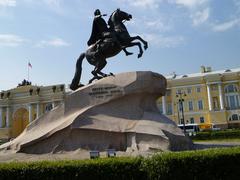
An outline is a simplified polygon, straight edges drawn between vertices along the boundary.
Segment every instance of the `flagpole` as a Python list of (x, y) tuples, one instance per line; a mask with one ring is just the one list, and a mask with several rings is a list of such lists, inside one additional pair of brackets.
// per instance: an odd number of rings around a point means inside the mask
[(29, 83), (29, 61), (27, 67), (28, 65), (28, 76), (27, 80)]

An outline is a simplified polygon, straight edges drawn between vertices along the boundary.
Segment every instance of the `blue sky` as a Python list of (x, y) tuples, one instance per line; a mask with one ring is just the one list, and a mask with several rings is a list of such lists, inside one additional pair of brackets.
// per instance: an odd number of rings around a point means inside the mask
[[(199, 72), (201, 65), (210, 66), (215, 70), (234, 68), (240, 67), (240, 0), (133, 0), (85, 0), (0, 0), (0, 20), (1, 24), (0, 33), (0, 90), (5, 90), (16, 87), (27, 76), (28, 60), (32, 65), (32, 69), (30, 69), (30, 79), (34, 85), (49, 85), (62, 83), (69, 84), (73, 76), (75, 69), (75, 64), (79, 54), (85, 51), (87, 47), (86, 43), (90, 35), (94, 10), (98, 8), (104, 13), (111, 14), (117, 7), (133, 15), (133, 19), (125, 24), (131, 35), (139, 35), (146, 39), (149, 43), (149, 49), (146, 51), (141, 59), (137, 59), (137, 55), (138, 51), (137, 47), (128, 49), (135, 55), (126, 57), (123, 52), (116, 56), (108, 60), (108, 64), (104, 70), (106, 73), (111, 72), (116, 73), (139, 70), (148, 70), (157, 72), (164, 75), (168, 75), (174, 72), (178, 74), (185, 74)], [(92, 66), (85, 61), (83, 65), (82, 83), (86, 83), (91, 77)]]

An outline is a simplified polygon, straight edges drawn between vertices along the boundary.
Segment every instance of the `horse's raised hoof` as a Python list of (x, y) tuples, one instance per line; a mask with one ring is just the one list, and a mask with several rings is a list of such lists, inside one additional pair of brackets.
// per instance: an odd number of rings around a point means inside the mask
[(138, 58), (141, 58), (142, 57), (142, 53), (140, 54), (138, 54)]
[(129, 52), (128, 53), (127, 51), (126, 56), (133, 55), (133, 53)]
[(146, 43), (148, 42), (144, 43), (144, 49), (146, 50), (148, 47), (148, 43)]

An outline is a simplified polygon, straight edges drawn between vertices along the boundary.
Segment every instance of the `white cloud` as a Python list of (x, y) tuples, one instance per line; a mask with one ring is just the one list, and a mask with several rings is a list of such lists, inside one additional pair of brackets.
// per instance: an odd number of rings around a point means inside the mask
[(0, 6), (4, 6), (5, 7), (9, 6), (12, 7), (16, 6), (16, 0), (0, 0)]
[(60, 38), (55, 38), (47, 41), (45, 40), (40, 41), (36, 46), (39, 47), (44, 47), (48, 46), (57, 47), (64, 47), (69, 46), (71, 45), (62, 39)]
[(189, 13), (189, 18), (193, 19), (192, 20), (192, 24), (195, 26), (201, 25), (202, 24), (208, 20), (210, 15), (210, 11), (209, 2), (211, 0), (168, 0), (168, 2), (187, 8), (187, 9)]
[(236, 18), (238, 19), (234, 19), (230, 21), (215, 25), (213, 25), (213, 31), (219, 32), (223, 32), (228, 30), (236, 26), (240, 26), (240, 18)]
[(238, 0), (234, 0), (234, 4), (238, 7), (240, 7), (240, 1)]
[(159, 7), (159, 3), (163, 1), (161, 0), (114, 0), (116, 1), (123, 4), (127, 4), (126, 3), (130, 5), (131, 6), (145, 8), (157, 8)]
[(168, 1), (173, 2), (179, 5), (180, 5), (190, 8), (194, 8), (198, 6), (200, 6), (204, 4), (210, 0), (170, 0)]
[(157, 32), (155, 31), (162, 32), (167, 32), (173, 29), (171, 22), (167, 19), (162, 17), (163, 16), (158, 16), (158, 18), (151, 18), (143, 17), (142, 19), (138, 18), (134, 18), (134, 19), (128, 22), (129, 24), (130, 25), (137, 29), (140, 29), (150, 31), (148, 30), (152, 31)]
[(240, 13), (240, 1), (238, 0), (234, 0), (234, 3), (237, 9), (237, 13)]
[(173, 48), (178, 46), (184, 43), (185, 42), (185, 38), (181, 36), (164, 36), (156, 34), (143, 34), (142, 37), (148, 41), (150, 45), (156, 46), (160, 48)]
[(18, 46), (27, 41), (27, 40), (17, 35), (11, 34), (0, 34), (0, 46), (14, 47)]
[(66, 15), (67, 9), (65, 5), (64, 6), (64, 1), (62, 0), (41, 0), (50, 10), (58, 14), (59, 15)]
[(162, 20), (158, 19), (156, 20), (152, 20), (146, 21), (144, 22), (145, 26), (146, 27), (148, 28), (157, 30), (163, 32), (171, 30), (172, 28), (169, 24), (165, 24)]
[(175, 4), (183, 6), (190, 8), (193, 8), (204, 5), (205, 4), (210, 1), (208, 0), (114, 0), (116, 1), (123, 4), (128, 4), (132, 6), (144, 8), (158, 8), (161, 2), (165, 2), (163, 1), (173, 4)]
[(44, 3), (51, 7), (58, 8), (60, 7), (61, 1), (59, 0), (43, 0)]
[(43, 8), (47, 8), (47, 9), (52, 11), (60, 15), (63, 15), (65, 13), (65, 9), (66, 7), (64, 5), (64, 0), (21, 0), (25, 3), (29, 5)]
[(132, 1), (132, 0), (130, 2), (133, 6), (140, 7), (144, 7), (157, 8), (159, 5), (160, 0), (136, 0)]
[(53, 7), (56, 6), (54, 7), (59, 6), (60, 6), (60, 5), (62, 1), (63, 0), (37, 0), (39, 1), (33, 0), (21, 0), (24, 1), (26, 3), (36, 3), (34, 4), (39, 3), (37, 4), (42, 3), (43, 3)]
[(209, 8), (206, 8), (206, 9), (198, 11), (194, 14), (192, 15), (193, 25), (196, 26), (197, 26), (207, 21), (209, 17)]

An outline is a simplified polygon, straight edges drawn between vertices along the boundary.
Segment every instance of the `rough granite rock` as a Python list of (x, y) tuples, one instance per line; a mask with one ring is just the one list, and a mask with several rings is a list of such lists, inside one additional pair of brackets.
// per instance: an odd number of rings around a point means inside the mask
[(21, 134), (14, 140), (0, 146), (0, 151), (22, 152), (35, 154), (68, 152), (75, 151), (80, 149), (105, 151), (107, 149), (116, 149), (117, 151), (138, 152), (160, 151), (173, 150), (184, 150), (192, 148), (192, 143), (182, 132), (173, 121), (160, 114), (156, 105), (156, 99), (165, 94), (167, 84), (165, 78), (161, 75), (156, 73), (142, 71), (144, 72), (135, 72), (123, 73), (108, 77), (81, 88), (66, 97), (64, 105), (61, 105), (29, 124), (22, 134)]

